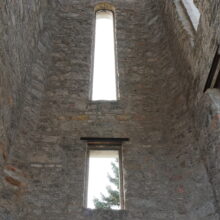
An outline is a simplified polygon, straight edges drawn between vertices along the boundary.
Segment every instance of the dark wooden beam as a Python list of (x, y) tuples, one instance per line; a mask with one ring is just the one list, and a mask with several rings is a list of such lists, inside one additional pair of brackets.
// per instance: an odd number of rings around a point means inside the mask
[(114, 143), (119, 143), (127, 141), (129, 141), (129, 138), (108, 138), (92, 137), (81, 137), (80, 140), (86, 141), (90, 143), (101, 143), (105, 144), (105, 143), (109, 144)]

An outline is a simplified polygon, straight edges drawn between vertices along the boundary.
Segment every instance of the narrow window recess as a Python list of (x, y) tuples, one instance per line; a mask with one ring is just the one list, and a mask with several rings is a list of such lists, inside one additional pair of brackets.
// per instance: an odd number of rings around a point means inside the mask
[(220, 90), (220, 47), (218, 46), (214, 57), (213, 60), (211, 68), (205, 85), (204, 92), (208, 89), (211, 88), (219, 88)]
[(87, 157), (86, 161), (87, 167), (85, 186), (85, 190), (84, 203), (85, 207), (92, 209), (112, 209), (121, 210), (125, 209), (124, 200), (123, 180), (122, 157), (122, 143), (130, 140), (127, 138), (100, 138), (82, 137), (81, 140), (87, 141)]
[(96, 13), (95, 36), (94, 48), (93, 67), (92, 91), (91, 97), (92, 101), (117, 101), (117, 90), (116, 67), (116, 61), (115, 42), (114, 19), (114, 15), (112, 11), (108, 10), (97, 10)]
[(197, 31), (199, 23), (200, 17), (200, 13), (198, 9), (194, 3), (193, 0), (181, 0), (182, 3), (186, 11), (189, 18), (194, 29)]

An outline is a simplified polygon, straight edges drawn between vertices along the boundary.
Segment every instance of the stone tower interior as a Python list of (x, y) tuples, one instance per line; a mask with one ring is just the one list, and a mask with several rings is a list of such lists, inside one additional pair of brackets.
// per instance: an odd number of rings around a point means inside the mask
[[(220, 220), (220, 97), (219, 86), (210, 86), (206, 88), (208, 78), (213, 70), (219, 71), (220, 61), (218, 47), (220, 43), (220, 0), (131, 0), (105, 0), (114, 7), (117, 49), (118, 79), (120, 97), (116, 102), (106, 101), (94, 102), (89, 99), (91, 83), (91, 73), (95, 14), (93, 9), (103, 1), (98, 0), (3, 0), (0, 4), (0, 220), (155, 220)], [(87, 143), (80, 137), (109, 138), (129, 138), (129, 141), (123, 142), (123, 154), (122, 161), (124, 197), (125, 208), (121, 210), (109, 210), (89, 209), (84, 206), (86, 158)], [(185, 5), (191, 1), (200, 12), (198, 27), (194, 27), (190, 12)]]

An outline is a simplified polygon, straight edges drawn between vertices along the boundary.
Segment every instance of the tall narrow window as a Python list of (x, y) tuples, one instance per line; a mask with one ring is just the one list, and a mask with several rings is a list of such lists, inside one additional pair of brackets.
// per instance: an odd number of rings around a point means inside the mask
[(93, 73), (92, 94), (92, 101), (103, 100), (108, 100), (112, 101), (117, 100), (117, 91), (116, 78), (115, 47), (114, 24), (114, 16), (112, 11), (108, 10), (100, 10), (96, 12), (95, 40), (94, 51)]

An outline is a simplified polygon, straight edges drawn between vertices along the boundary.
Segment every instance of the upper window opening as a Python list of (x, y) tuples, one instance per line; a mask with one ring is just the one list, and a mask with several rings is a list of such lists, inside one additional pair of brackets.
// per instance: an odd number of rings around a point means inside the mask
[(114, 19), (114, 15), (112, 11), (108, 10), (100, 10), (96, 12), (95, 38), (94, 53), (93, 73), (92, 92), (92, 101), (104, 100), (113, 101), (117, 100), (117, 93), (116, 70), (116, 65), (115, 46)]
[(193, 0), (182, 0), (182, 2), (186, 10), (191, 22), (193, 27), (194, 27), (195, 30), (197, 30), (199, 22), (200, 17), (200, 13), (198, 9), (194, 3)]

